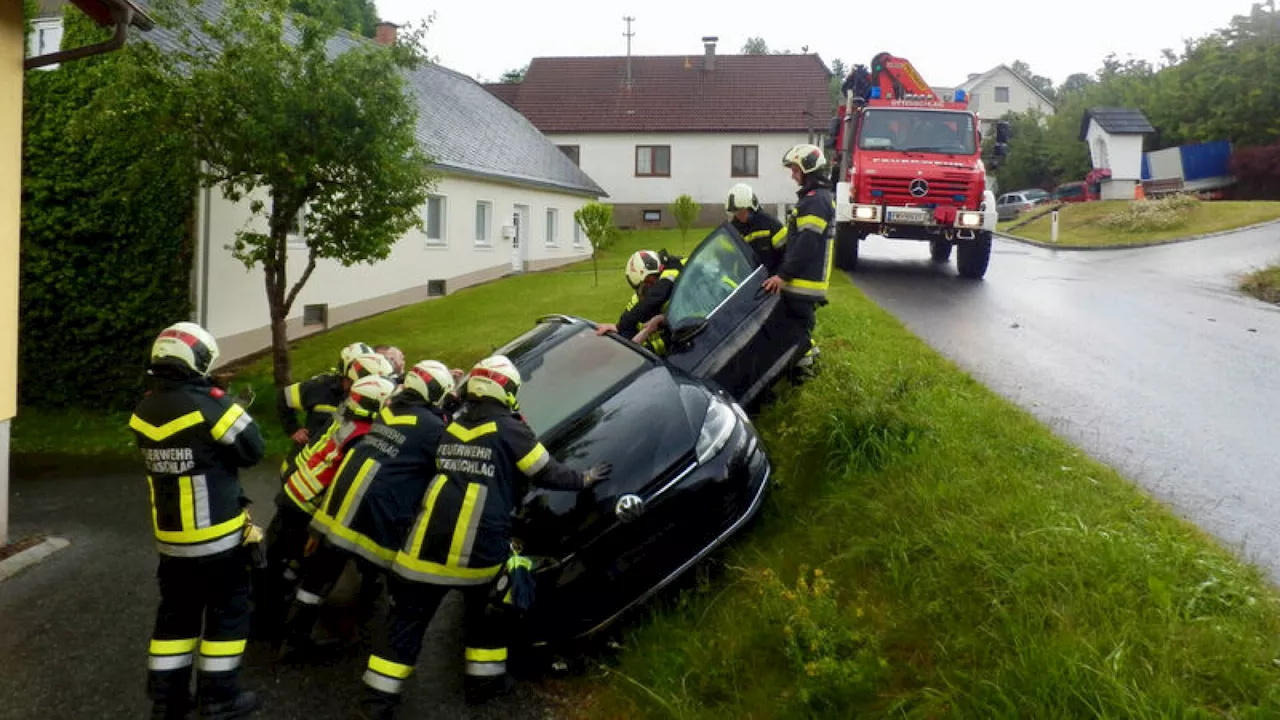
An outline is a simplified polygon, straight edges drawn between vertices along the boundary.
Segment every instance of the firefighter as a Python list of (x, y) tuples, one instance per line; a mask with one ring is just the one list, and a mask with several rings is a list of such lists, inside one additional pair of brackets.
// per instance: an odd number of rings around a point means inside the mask
[[(307, 545), (311, 515), (322, 500), (323, 495), (347, 445), (367, 431), (373, 417), (365, 406), (375, 399), (381, 405), (396, 388), (389, 378), (393, 368), (382, 355), (369, 354), (355, 358), (349, 365), (347, 379), (351, 384), (351, 390), (344, 404), (324, 433), (299, 453), (296, 467), (285, 479), (275, 499), (276, 512), (267, 530), (267, 580), (263, 600), (264, 625), (268, 630), (277, 629), (277, 623), (270, 621), (285, 612), (297, 578), (297, 568)], [(381, 379), (382, 383), (366, 383), (372, 378)]]
[(153, 343), (147, 375), (148, 389), (129, 421), (147, 469), (155, 536), (160, 557), (157, 574), (161, 598), (150, 645), (148, 691), (153, 704), (152, 718), (167, 720), (181, 718), (193, 707), (190, 686), (193, 664), (198, 668), (197, 697), (200, 718), (242, 718), (260, 705), (255, 692), (240, 689), (238, 674), (250, 627), (250, 562), (244, 546), (256, 529), (249, 522), (238, 472), (259, 462), (264, 455), (264, 440), (254, 419), (208, 379), (219, 352), (214, 336), (195, 323), (179, 322), (162, 331)]
[[(362, 342), (354, 342), (341, 349), (337, 368), (283, 388), (278, 394), (277, 407), (282, 426), (295, 444), (294, 449), (287, 457), (281, 468), (281, 477), (286, 477), (292, 472), (299, 452), (323, 433), (333, 420), (333, 413), (347, 395), (351, 383), (345, 379), (351, 362), (357, 357), (373, 353), (374, 349)], [(304, 424), (299, 425), (297, 414), (301, 410), (305, 415)]]
[(375, 580), (389, 567), (402, 547), (422, 502), (428, 481), (434, 474), (437, 445), (448, 421), (442, 405), (455, 389), (451, 370), (438, 361), (426, 360), (409, 369), (403, 391), (392, 397), (367, 434), (349, 451), (333, 481), (323, 504), (310, 521), (312, 530), (321, 536), (321, 547), (302, 562), (301, 577), (286, 631), (286, 643), (297, 648), (313, 647), (311, 635), (323, 601), (340, 577), (348, 560), (354, 559), (363, 576), (361, 608), (366, 615), (380, 589)]
[[(597, 327), (596, 334), (602, 335), (608, 332), (615, 332), (627, 339), (632, 339), (655, 317), (665, 313), (677, 278), (683, 266), (678, 257), (649, 250), (640, 250), (631, 255), (625, 269), (625, 276), (634, 293), (616, 324), (602, 324)], [(653, 352), (662, 355), (666, 353), (665, 337), (658, 333), (651, 333), (644, 341)]]
[(725, 208), (730, 217), (731, 224), (756, 253), (758, 259), (771, 274), (777, 269), (779, 257), (772, 244), (773, 237), (782, 229), (782, 225), (776, 218), (760, 209), (759, 201), (751, 186), (745, 183), (738, 183), (729, 190)]
[(834, 196), (822, 171), (826, 163), (822, 150), (814, 145), (801, 144), (793, 147), (783, 156), (783, 165), (790, 170), (793, 181), (799, 185), (796, 204), (788, 216), (786, 225), (774, 237), (773, 246), (783, 253), (779, 267), (764, 283), (764, 289), (771, 293), (781, 292), (787, 314), (803, 329), (808, 348), (795, 367), (803, 369), (812, 368), (819, 350), (812, 336), (816, 323), (816, 308), (825, 305), (832, 261), (835, 205)]
[(405, 357), (403, 352), (400, 348), (390, 345), (379, 345), (374, 348), (374, 352), (383, 355), (391, 364), (393, 368), (393, 373), (391, 378), (398, 386), (403, 383), (405, 375)]
[(506, 356), (494, 355), (477, 364), (466, 379), (467, 404), (448, 425), (437, 450), (436, 475), (429, 481), (421, 510), (403, 546), (394, 558), (389, 582), (392, 602), (386, 635), (371, 654), (364, 678), (366, 687), (362, 707), (366, 718), (390, 718), (421, 650), (424, 632), (444, 596), (453, 588), (464, 594), (465, 696), (470, 704), (480, 703), (509, 691), (515, 683), (506, 672), (506, 628), (486, 615), (490, 594), (500, 573), (513, 557), (511, 550), (511, 515), (529, 485), (579, 491), (609, 477), (612, 467), (605, 462), (583, 473), (569, 468), (553, 458), (517, 412), (521, 374)]

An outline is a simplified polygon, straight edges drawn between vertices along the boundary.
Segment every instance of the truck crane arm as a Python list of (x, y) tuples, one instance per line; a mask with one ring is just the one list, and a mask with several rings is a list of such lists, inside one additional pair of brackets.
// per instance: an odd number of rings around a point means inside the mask
[(894, 56), (887, 52), (882, 52), (873, 57), (870, 74), (870, 86), (880, 88), (880, 99), (902, 99), (925, 100), (938, 102), (942, 100), (925, 81), (907, 59)]

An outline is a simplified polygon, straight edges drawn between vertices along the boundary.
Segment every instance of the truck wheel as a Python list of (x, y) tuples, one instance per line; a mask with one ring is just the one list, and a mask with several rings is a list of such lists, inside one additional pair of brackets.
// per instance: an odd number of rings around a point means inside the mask
[(952, 253), (952, 244), (946, 241), (940, 240), (935, 240), (930, 242), (930, 251), (931, 259), (937, 263), (945, 263), (949, 261)]
[(989, 264), (992, 240), (991, 233), (981, 233), (974, 240), (960, 242), (957, 254), (957, 267), (959, 276), (970, 279), (982, 279), (986, 272)]
[(839, 225), (837, 229), (837, 234), (835, 244), (835, 263), (838, 268), (847, 271), (856, 270), (858, 263), (860, 236), (854, 228), (848, 225)]

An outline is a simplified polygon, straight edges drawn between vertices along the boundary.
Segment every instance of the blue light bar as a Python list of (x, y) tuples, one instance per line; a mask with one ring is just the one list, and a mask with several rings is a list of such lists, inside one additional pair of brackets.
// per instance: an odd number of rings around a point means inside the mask
[(964, 202), (966, 195), (961, 194), (953, 195), (953, 200), (959, 202)]
[(872, 87), (870, 95), (871, 99), (881, 99), (881, 87)]
[(870, 194), (874, 197), (882, 197), (883, 195), (883, 191), (881, 190), (872, 190)]
[(967, 95), (963, 89), (957, 89), (954, 94), (955, 102), (966, 102)]

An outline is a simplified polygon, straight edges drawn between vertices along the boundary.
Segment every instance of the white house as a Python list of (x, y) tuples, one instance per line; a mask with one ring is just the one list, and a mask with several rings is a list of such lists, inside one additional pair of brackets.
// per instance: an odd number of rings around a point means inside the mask
[[(336, 261), (321, 261), (293, 305), (287, 325), (292, 339), (373, 314), (445, 294), (513, 272), (546, 269), (590, 257), (590, 245), (573, 218), (578, 208), (607, 194), (524, 117), (492, 95), (473, 79), (435, 64), (425, 64), (408, 74), (408, 86), (420, 105), (416, 138), (442, 177), (421, 213), (425, 231), (413, 230), (397, 241), (387, 261), (343, 267)], [(209, 329), (219, 340), (222, 364), (270, 346), (270, 324), (262, 270), (248, 270), (227, 250), (239, 230), (265, 231), (265, 220), (251, 221), (249, 198), (233, 204), (216, 187), (198, 190), (192, 275), (194, 320)], [(295, 282), (307, 264), (307, 249), (299, 235), (290, 248), (288, 282)], [(177, 46), (178, 33), (158, 26), (142, 39), (168, 50)], [(330, 52), (339, 53), (371, 40), (343, 33), (330, 40)], [(395, 26), (385, 22), (378, 27), (378, 42), (394, 43)], [(49, 17), (42, 26), (49, 33), (57, 21)], [(218, 0), (209, 0), (206, 8), (217, 8)]]
[(1079, 137), (1088, 144), (1093, 168), (1111, 170), (1110, 177), (1101, 181), (1101, 199), (1133, 199), (1138, 185), (1141, 181), (1141, 171), (1144, 135), (1156, 132), (1154, 128), (1139, 110), (1125, 108), (1090, 108), (1083, 114)]
[(949, 102), (954, 96), (955, 90), (963, 90), (967, 94), (969, 110), (979, 113), (984, 136), (991, 132), (996, 121), (1011, 113), (1023, 113), (1033, 109), (1047, 115), (1054, 114), (1054, 104), (1038, 89), (1006, 65), (1002, 64), (983, 73), (970, 75), (966, 81), (954, 88), (936, 88)]
[(673, 226), (668, 207), (677, 196), (687, 193), (702, 206), (701, 224), (718, 224), (725, 219), (723, 205), (729, 188), (740, 181), (752, 185), (762, 203), (772, 206), (795, 202), (795, 186), (780, 162), (787, 148), (805, 142), (821, 145), (833, 111), (829, 93), (830, 72), (818, 55), (715, 55), (716, 38), (704, 38), (704, 54), (687, 56), (555, 57), (533, 58), (521, 83), (486, 85), (490, 91), (520, 111), (608, 192), (619, 226)]

